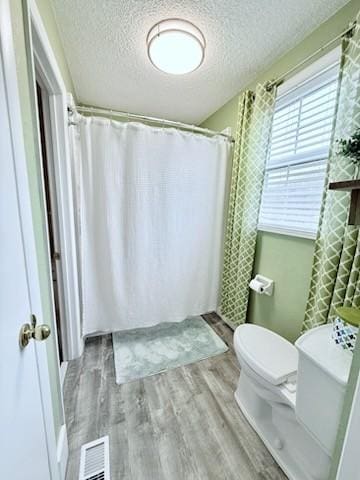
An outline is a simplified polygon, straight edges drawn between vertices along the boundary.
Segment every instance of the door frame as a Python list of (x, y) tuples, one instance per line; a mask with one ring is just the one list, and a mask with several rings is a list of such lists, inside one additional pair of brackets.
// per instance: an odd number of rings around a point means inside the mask
[[(62, 313), (61, 318), (62, 345), (65, 359), (70, 360), (78, 357), (82, 354), (84, 346), (81, 329), (78, 273), (73, 186), (68, 130), (68, 115), (67, 108), (69, 101), (69, 97), (35, 0), (28, 0), (28, 37), (30, 49), (28, 59), (34, 91), (34, 101), (36, 93), (36, 72), (39, 76), (48, 93), (52, 143), (49, 155), (55, 175), (55, 182), (58, 231), (61, 256), (61, 270), (60, 275), (62, 299), (60, 299)], [(50, 251), (48, 251), (48, 268), (51, 273), (51, 266)], [(63, 379), (66, 364), (61, 366), (61, 376)], [(45, 200), (43, 178), (41, 178), (43, 189), (43, 203)], [(32, 105), (37, 108), (35, 100)], [(40, 152), (40, 135), (38, 148)], [(45, 203), (44, 204), (44, 212), (46, 212)]]
[[(354, 474), (359, 473), (358, 449), (360, 438), (360, 378), (358, 365), (354, 365), (358, 375), (353, 396), (350, 413), (348, 417), (346, 430), (336, 475), (336, 480), (342, 480), (355, 479)], [(359, 362), (359, 355), (357, 355), (355, 350), (353, 360)], [(360, 348), (360, 343), (358, 342), (357, 348)]]
[[(36, 316), (39, 323), (45, 322), (41, 296), (37, 254), (29, 184), (27, 160), (25, 150), (20, 99), (18, 85), (16, 61), (12, 28), (12, 21), (9, 0), (0, 0), (0, 59), (3, 63), (4, 78), (7, 102), (11, 107), (8, 112), (13, 153), (17, 192), (19, 204), (21, 226), (23, 238), (25, 239), (23, 253), (27, 270), (30, 305), (31, 310)], [(62, 426), (58, 440), (56, 436), (54, 422), (54, 414), (46, 343), (35, 342), (34, 346), (38, 373), (42, 405), (44, 427), (47, 450), (47, 454), (51, 480), (64, 480), (68, 454), (68, 448), (65, 425)], [(8, 321), (18, 321), (18, 319), (8, 319)]]

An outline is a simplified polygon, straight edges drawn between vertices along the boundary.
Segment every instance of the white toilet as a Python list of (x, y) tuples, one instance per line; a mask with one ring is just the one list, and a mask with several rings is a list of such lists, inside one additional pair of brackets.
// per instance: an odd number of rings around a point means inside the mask
[(291, 480), (327, 480), (344, 398), (352, 358), (351, 354), (337, 346), (331, 338), (332, 325), (326, 325), (312, 329), (300, 337), (294, 346), (289, 342), (275, 333), (262, 327), (250, 324), (238, 326), (234, 334), (234, 346), (241, 370), (235, 398), (246, 418), (259, 435), (280, 466)]

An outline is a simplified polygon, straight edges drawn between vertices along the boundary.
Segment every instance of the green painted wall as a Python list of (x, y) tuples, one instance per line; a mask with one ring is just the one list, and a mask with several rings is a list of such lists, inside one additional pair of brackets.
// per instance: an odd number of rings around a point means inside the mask
[(72, 93), (75, 97), (74, 85), (71, 77), (66, 59), (63, 47), (58, 30), (50, 0), (36, 0), (37, 5), (53, 51), (64, 82), (68, 92)]
[(314, 247), (314, 242), (309, 240), (264, 232), (259, 232), (257, 241), (254, 271), (273, 279), (275, 283), (274, 295), (270, 297), (257, 295), (252, 292), (249, 305), (248, 316), (250, 321), (268, 328), (280, 334), (291, 341), (295, 341), (300, 333), (303, 320), (310, 279)]
[[(35, 232), (42, 300), (44, 316), (43, 321), (51, 326), (52, 332), (56, 331), (52, 310), (52, 303), (50, 285), (50, 274), (48, 266), (44, 218), (39, 153), (36, 138), (36, 123), (34, 98), (31, 89), (31, 73), (29, 73), (27, 39), (28, 31), (26, 27), (27, 23), (27, 15), (23, 12), (27, 12), (26, 0), (10, 0), (11, 12), (18, 78), (24, 138), (28, 169), (32, 209)], [(64, 422), (64, 415), (62, 407), (57, 356), (57, 348), (54, 334), (47, 341), (47, 348), (54, 412), (54, 422), (57, 435), (61, 426)], [(72, 82), (66, 64), (60, 42), (58, 38), (55, 22), (51, 15), (51, 10), (47, 1), (39, 0), (38, 5), (52, 45), (56, 54), (63, 77), (69, 91), (73, 92)]]
[[(282, 235), (260, 232), (258, 236), (254, 272), (263, 274), (275, 280), (275, 289), (273, 297), (260, 296), (252, 293), (250, 297), (248, 316), (248, 321), (270, 328), (292, 341), (299, 336), (307, 298), (311, 272), (314, 242), (310, 240)], [(358, 0), (352, 0), (345, 7), (323, 24), (300, 44), (274, 63), (272, 67), (256, 77), (253, 82), (245, 87), (252, 89), (260, 82), (275, 78), (294, 66), (339, 34), (348, 26), (349, 22), (354, 20), (360, 7)], [(238, 95), (231, 99), (221, 108), (202, 123), (204, 127), (215, 130), (221, 130), (230, 126), (235, 133), (236, 124)]]

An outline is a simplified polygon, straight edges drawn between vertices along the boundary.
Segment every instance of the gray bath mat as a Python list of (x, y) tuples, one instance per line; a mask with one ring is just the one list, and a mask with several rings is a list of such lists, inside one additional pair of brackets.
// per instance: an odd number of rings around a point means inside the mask
[(228, 348), (220, 338), (202, 318), (198, 316), (189, 318), (179, 323), (164, 323), (148, 328), (143, 328), (112, 333), (116, 377), (116, 383), (121, 384), (152, 375), (201, 360), (226, 352)]

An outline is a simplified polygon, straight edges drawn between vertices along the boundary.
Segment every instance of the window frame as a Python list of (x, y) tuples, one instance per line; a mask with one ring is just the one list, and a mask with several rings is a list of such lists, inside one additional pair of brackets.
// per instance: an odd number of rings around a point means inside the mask
[[(340, 45), (313, 62), (311, 65), (305, 68), (287, 80), (278, 88), (275, 109), (283, 108), (295, 101), (302, 96), (303, 92), (309, 90), (309, 84), (315, 84), (320, 75), (330, 78), (330, 73), (335, 66), (339, 67), (341, 58), (341, 48)], [(260, 224), (260, 220), (261, 204), (260, 205), (257, 231), (263, 232), (313, 240), (316, 239), (317, 233), (290, 227), (272, 225)], [(320, 157), (323, 151), (318, 150), (320, 154), (311, 159), (304, 154), (297, 159), (292, 161), (275, 164), (268, 166), (269, 155), (266, 161), (264, 179), (265, 181), (265, 176), (268, 171), (298, 165), (305, 165), (312, 162), (324, 160)], [(328, 160), (330, 150), (326, 154), (325, 162)], [(263, 186), (261, 198), (262, 203), (264, 191), (264, 186)], [(322, 85), (326, 85), (326, 80), (322, 80)], [(329, 77), (326, 76), (326, 71), (329, 71)], [(319, 84), (319, 89), (321, 88), (321, 84)], [(268, 155), (270, 154), (270, 146)]]

